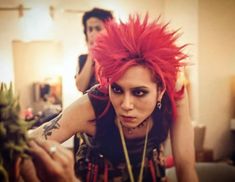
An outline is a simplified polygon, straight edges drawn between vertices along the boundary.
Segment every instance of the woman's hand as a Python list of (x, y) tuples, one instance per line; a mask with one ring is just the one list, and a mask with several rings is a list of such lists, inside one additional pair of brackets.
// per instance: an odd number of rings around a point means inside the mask
[(46, 140), (40, 140), (36, 139), (29, 142), (32, 154), (32, 158), (34, 165), (35, 166), (38, 178), (42, 181), (46, 181), (67, 182), (71, 182), (80, 181), (76, 178), (75, 174), (74, 169), (74, 158), (72, 152), (67, 149), (63, 148), (60, 144), (54, 141)]

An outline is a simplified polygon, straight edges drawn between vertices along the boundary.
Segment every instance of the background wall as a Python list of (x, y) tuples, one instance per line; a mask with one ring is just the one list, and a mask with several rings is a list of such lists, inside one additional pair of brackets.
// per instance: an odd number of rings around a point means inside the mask
[[(15, 83), (14, 85), (16, 90), (18, 90), (20, 97), (20, 104), (22, 109), (32, 107), (34, 106), (34, 102), (39, 101), (36, 98), (36, 93), (35, 86), (41, 82), (49, 84), (50, 83), (55, 82), (60, 78), (59, 76), (61, 72), (60, 68), (62, 63), (61, 59), (63, 50), (60, 42), (42, 41), (34, 41), (28, 42), (14, 41), (12, 44), (14, 63), (14, 77)], [(35, 107), (33, 111), (37, 112)], [(63, 98), (59, 98), (60, 101)]]
[[(191, 43), (185, 51), (189, 56), (188, 61), (192, 61), (192, 66), (188, 67), (187, 69), (191, 86), (190, 99), (191, 97), (191, 113), (192, 119), (198, 123), (206, 125), (207, 129), (205, 144), (205, 148), (210, 148), (214, 150), (215, 158), (220, 158), (224, 156), (230, 155), (235, 146), (233, 143), (234, 138), (229, 129), (229, 124), (230, 120), (233, 116), (232, 111), (235, 107), (231, 100), (230, 76), (235, 75), (235, 54), (234, 49), (235, 45), (235, 25), (233, 21), (235, 18), (235, 0), (229, 0), (225, 1), (219, 0), (147, 0), (143, 1), (139, 0), (121, 0), (117, 1), (113, 0), (95, 0), (91, 1), (83, 0), (42, 0), (29, 0), (25, 1), (21, 0), (0, 0), (0, 7), (4, 6), (12, 7), (23, 3), (25, 7), (31, 7), (31, 11), (24, 11), (24, 16), (18, 17), (18, 11), (0, 11), (0, 81), (14, 81), (14, 69), (12, 51), (12, 41), (16, 40), (27, 41), (58, 41), (62, 43), (63, 51), (62, 56), (61, 73), (63, 80), (63, 103), (65, 107), (81, 95), (76, 89), (74, 81), (74, 76), (76, 69), (78, 55), (87, 51), (81, 21), (83, 11), (91, 9), (95, 6), (112, 10), (116, 19), (126, 20), (129, 13), (137, 13), (144, 14), (147, 10), (151, 18), (156, 18), (161, 14), (163, 19), (170, 22), (170, 27), (175, 29), (181, 27), (180, 32), (184, 34), (178, 41), (182, 43)], [(48, 6), (53, 5), (54, 9), (53, 17), (50, 17)]]
[(222, 157), (227, 155), (235, 149), (235, 135), (229, 130), (231, 118), (235, 116), (232, 113), (235, 107), (235, 102), (232, 103), (231, 88), (231, 79), (235, 74), (235, 22), (234, 24), (235, 16), (235, 0), (229, 0), (223, 1), (221, 0), (200, 0), (199, 3), (199, 54), (198, 58), (199, 62), (199, 116), (200, 120), (198, 122), (206, 124), (207, 130), (205, 145), (206, 147), (214, 149), (215, 157)]

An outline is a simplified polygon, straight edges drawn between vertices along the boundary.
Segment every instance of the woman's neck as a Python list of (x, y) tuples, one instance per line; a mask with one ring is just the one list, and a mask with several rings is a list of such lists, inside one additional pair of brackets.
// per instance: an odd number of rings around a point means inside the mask
[(135, 138), (144, 137), (146, 133), (146, 129), (148, 122), (150, 131), (153, 125), (153, 122), (150, 116), (149, 118), (145, 119), (145, 120), (135, 127), (130, 128), (125, 126), (121, 124), (123, 131), (125, 137), (130, 139)]

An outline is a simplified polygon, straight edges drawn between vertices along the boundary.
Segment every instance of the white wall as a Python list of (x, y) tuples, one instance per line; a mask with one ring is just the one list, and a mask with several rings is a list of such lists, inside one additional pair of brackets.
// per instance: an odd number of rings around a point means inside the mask
[(182, 35), (179, 40), (180, 44), (189, 44), (184, 51), (190, 57), (186, 60), (190, 63), (186, 68), (190, 85), (189, 97), (190, 103), (190, 107), (191, 117), (192, 121), (198, 122), (199, 118), (198, 91), (198, 0), (176, 0), (172, 1), (170, 0), (166, 0), (164, 6), (164, 11), (166, 19), (170, 21), (171, 25), (176, 29), (180, 29), (179, 32)]
[(235, 0), (225, 0), (227, 1), (219, 0), (200, 0), (199, 3), (199, 74), (199, 97), (200, 107), (199, 114), (200, 122), (206, 124), (207, 128), (205, 147), (214, 149), (215, 158), (220, 158), (228, 154), (235, 149), (234, 143), (235, 135), (229, 129), (229, 123), (232, 116), (232, 111), (235, 106), (232, 102), (230, 81), (231, 77), (235, 75), (235, 7)]

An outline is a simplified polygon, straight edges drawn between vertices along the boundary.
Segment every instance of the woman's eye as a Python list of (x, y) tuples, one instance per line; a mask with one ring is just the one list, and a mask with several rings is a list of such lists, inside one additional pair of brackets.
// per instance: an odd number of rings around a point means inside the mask
[(96, 31), (99, 32), (103, 29), (99, 26), (96, 26)]
[(139, 97), (143, 96), (147, 94), (147, 92), (142, 90), (134, 90), (133, 93), (133, 95)]
[(89, 27), (88, 30), (88, 32), (92, 32), (93, 28), (91, 27)]
[(121, 88), (120, 88), (116, 86), (112, 85), (111, 88), (114, 93), (118, 94), (122, 93), (122, 92)]

